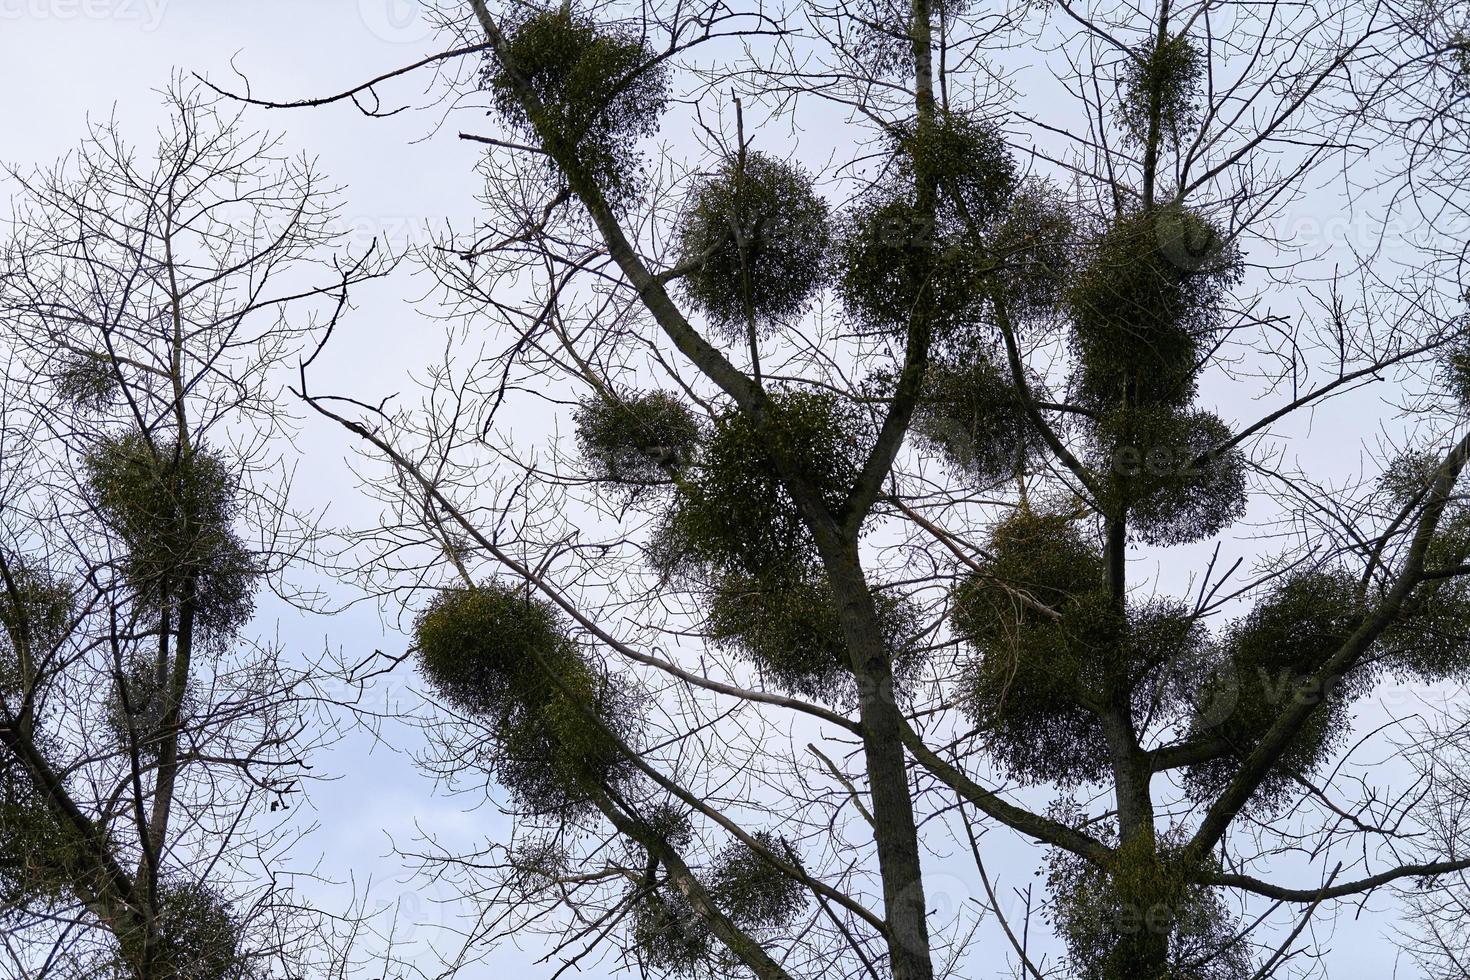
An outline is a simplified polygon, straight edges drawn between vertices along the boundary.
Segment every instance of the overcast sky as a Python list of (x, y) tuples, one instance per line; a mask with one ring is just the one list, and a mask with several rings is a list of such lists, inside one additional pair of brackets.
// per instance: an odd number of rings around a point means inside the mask
[[(299, 97), (336, 91), (430, 52), (432, 37), (413, 0), (0, 0), (0, 160), (23, 168), (52, 161), (78, 142), (87, 121), (116, 113), (127, 135), (145, 149), (160, 118), (159, 89), (176, 69), (230, 82), (233, 64), (266, 96)], [(505, 836), (502, 820), (492, 805), (467, 812), (468, 800), (440, 795), (408, 758), (415, 743), (410, 733), (388, 730), (385, 746), (358, 734), (316, 762), (320, 773), (338, 778), (313, 789), (310, 802), (291, 818), (323, 827), (298, 850), (301, 867), (316, 864), (338, 879), (354, 875), (359, 891), (379, 906), (402, 903), (401, 930), (411, 940), (449, 946), (433, 929), (452, 926), (463, 911), (450, 893), (407, 878), (392, 845), (410, 849), (420, 832), (450, 843)], [(408, 113), (390, 120), (367, 120), (347, 105), (307, 112), (254, 114), (260, 126), (285, 133), (289, 146), (318, 158), (321, 171), (345, 186), (345, 217), (360, 240), (382, 234), (400, 244), (434, 222), (473, 215), (477, 151), (448, 132), (431, 133), (436, 113)], [(358, 392), (377, 394), (404, 388), (407, 370), (428, 360), (439, 345), (444, 325), (416, 314), (412, 302), (426, 287), (406, 274), (364, 290), (321, 378)], [(371, 518), (376, 509), (355, 497), (346, 464), (351, 446), (337, 431), (309, 426), (303, 444), (307, 450), (297, 481), (298, 502), (311, 506), (332, 503), (331, 519), (342, 524)], [(278, 625), (285, 645), (307, 653), (327, 644), (351, 654), (402, 650), (403, 638), (381, 623), (375, 608), (364, 606), (329, 620), (282, 616)], [(1334, 939), (1333, 977), (1349, 980), (1411, 976), (1384, 938), (1384, 920), (1370, 916), (1360, 925), (1342, 917)], [(530, 950), (501, 949), (464, 977), (547, 977), (553, 969), (535, 965), (534, 944)], [(1313, 455), (1340, 455), (1342, 443), (1378, 405), (1369, 400), (1343, 410), (1319, 430)], [(930, 888), (936, 905), (955, 904), (972, 898), (973, 883), (935, 866)], [(1027, 885), (1036, 855), (1020, 847), (994, 855), (995, 866), (1010, 884)], [(342, 902), (347, 890), (320, 890), (323, 903)], [(259, 631), (275, 632), (278, 622), (263, 614)], [(977, 976), (1001, 976), (999, 959)], [(395, 90), (410, 100), (416, 91), (412, 85)], [(593, 968), (580, 976), (607, 976)]]
[[(176, 69), (235, 83), (231, 63), (262, 88), (288, 97), (334, 90), (423, 55), (430, 37), (414, 3), (355, 0), (0, 0), (0, 147), (0, 160), (23, 169), (53, 161), (79, 142), (88, 120), (116, 114), (128, 139), (147, 152), (162, 116), (158, 90)], [(338, 778), (310, 790), (309, 804), (289, 816), (300, 826), (322, 828), (297, 849), (298, 871), (314, 868), (347, 884), (341, 889), (315, 889), (321, 903), (338, 912), (353, 892), (376, 908), (399, 907), (398, 938), (453, 948), (434, 928), (457, 921), (453, 895), (408, 877), (392, 848), (411, 850), (421, 832), (451, 843), (506, 835), (494, 806), (466, 814), (466, 799), (443, 800), (407, 757), (417, 744), (411, 732), (389, 729), (382, 744), (362, 734), (350, 736), (333, 751), (313, 759), (318, 774)], [(359, 245), (377, 234), (401, 244), (433, 221), (472, 213), (477, 152), (448, 133), (430, 137), (431, 115), (369, 121), (347, 107), (300, 113), (252, 113), (251, 124), (283, 133), (290, 148), (316, 157), (321, 171), (345, 187), (344, 220)], [(341, 342), (331, 346), (321, 382), (364, 391), (402, 390), (407, 367), (421, 364), (439, 347), (443, 326), (416, 316), (408, 300), (423, 293), (423, 285), (401, 276), (362, 290)], [(348, 655), (402, 650), (403, 638), (382, 626), (375, 607), (365, 606), (331, 618), (304, 619), (263, 602), (256, 626), (262, 635), (278, 632), (287, 649), (314, 654), (326, 643)], [(338, 431), (308, 424), (295, 486), (298, 504), (313, 507), (331, 503), (330, 521), (342, 525), (370, 520), (376, 509), (356, 497), (345, 462), (351, 445)], [(496, 953), (490, 966), (465, 970), (466, 978), (544, 975), (531, 956), (510, 948)], [(388, 684), (376, 694), (386, 702), (396, 685)], [(425, 969), (437, 962), (420, 954)]]

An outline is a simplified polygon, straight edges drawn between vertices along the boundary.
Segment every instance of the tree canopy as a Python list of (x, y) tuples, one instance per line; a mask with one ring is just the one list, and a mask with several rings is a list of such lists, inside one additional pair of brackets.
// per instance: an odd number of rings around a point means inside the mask
[[(1407, 948), (1427, 977), (1461, 978), (1470, 828), (1463, 805), (1463, 701), (1365, 726), (1385, 685), (1470, 681), (1470, 456), (1466, 13), (1462, 4), (1028, 3), (984, 7), (963, 0), (538, 4), (438, 3), (442, 50), (335, 95), (274, 98), (204, 82), (243, 107), (395, 115), (402, 76), (429, 71), (462, 139), (484, 146), (482, 198), (414, 257), (457, 330), (415, 399), (324, 386), (315, 366), (349, 335), (347, 290), (382, 270), (340, 259), (307, 298), (336, 300), (335, 312), (259, 355), (292, 368), (290, 395), (364, 453), (362, 490), (382, 504), (380, 520), (348, 529), (335, 566), (344, 581), (402, 614), (404, 655), (370, 658), (354, 681), (412, 668), (422, 683), (428, 771), (512, 816), (510, 838), (418, 857), (470, 910), (461, 949), (440, 951), (450, 976), (505, 942), (543, 941), (555, 976), (593, 965), (637, 976), (922, 979), (1004, 972), (1040, 980), (1217, 980), (1318, 975), (1326, 945), (1312, 924), (1392, 895)], [(110, 961), (142, 978), (188, 976), (167, 963), (199, 959), (221, 980), (262, 968), (238, 961), (249, 926), (214, 883), (168, 877), (146, 820), (136, 847), (77, 806), (30, 722), (36, 648), (65, 646), (100, 608), (159, 643), (142, 661), (113, 643), (106, 724), (165, 796), (185, 723), (208, 704), (183, 650), (234, 642), (271, 561), (241, 530), (282, 508), (244, 506), (262, 484), (203, 420), (233, 414), (268, 431), (277, 415), (247, 358), (231, 375), (180, 353), (223, 332), (235, 354), (234, 313), (185, 329), (187, 290), (161, 293), (166, 337), (155, 367), (147, 331), (80, 342), (39, 279), (18, 305), (18, 336), (45, 356), (47, 396), (87, 423), (64, 446), (77, 509), (106, 550), (104, 605), (29, 556), (7, 558), (0, 669), (6, 773), (0, 887), (40, 908), (71, 899), (111, 930)], [(1367, 241), (1320, 242), (1291, 224), (1327, 202), (1366, 214)], [(1349, 447), (1314, 440), (1313, 417), (1344, 412), (1384, 436)], [(1019, 909), (986, 867), (1024, 855), (1037, 882)], [(941, 881), (959, 859), (975, 892), (946, 908)], [(336, 247), (309, 221), (300, 256)], [(185, 413), (199, 381), (215, 414)]]

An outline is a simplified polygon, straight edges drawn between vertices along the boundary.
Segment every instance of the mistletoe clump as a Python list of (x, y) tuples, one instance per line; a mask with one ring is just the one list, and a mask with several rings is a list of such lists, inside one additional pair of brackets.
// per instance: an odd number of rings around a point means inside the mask
[(1018, 185), (1017, 168), (1005, 136), (994, 123), (966, 113), (943, 111), (932, 125), (921, 128), (911, 121), (897, 127), (895, 138), (898, 148), (899, 173), (906, 183), (912, 183), (915, 175), (931, 179), (938, 185), (940, 210), (949, 223), (971, 229), (987, 227), (1004, 213)]
[[(709, 879), (709, 891), (722, 910), (744, 929), (758, 933), (766, 933), (790, 926), (807, 906), (807, 888), (803, 883), (788, 875), (742, 841), (729, 843), (716, 857)], [(763, 849), (797, 863), (794, 850), (786, 840), (768, 831), (758, 831), (753, 836)]]
[[(759, 939), (768, 938), (791, 926), (807, 906), (806, 886), (777, 868), (743, 842), (737, 840), (720, 851), (701, 881), (714, 905), (740, 929)], [(633, 930), (635, 942), (649, 965), (681, 977), (724, 977), (740, 971), (742, 965), (726, 947), (717, 941), (704, 920), (681, 891), (666, 883), (648, 890), (635, 909)], [(766, 849), (793, 861), (793, 852), (788, 843), (773, 833), (762, 831), (753, 836)]]
[(903, 333), (916, 309), (925, 303), (935, 311), (936, 320), (946, 327), (977, 317), (981, 300), (980, 277), (972, 252), (944, 245), (933, 223), (919, 210), (910, 188), (895, 183), (880, 185), (850, 208), (842, 220), (836, 251), (838, 262), (837, 286), (846, 310), (860, 329), (873, 333)]
[(63, 901), (69, 892), (70, 885), (86, 876), (85, 845), (74, 829), (60, 820), (31, 779), (13, 759), (0, 763), (0, 921), (4, 920), (6, 910), (16, 910), (35, 903), (50, 905)]
[(1383, 493), (1386, 504), (1392, 512), (1422, 501), (1431, 488), (1434, 477), (1441, 463), (1440, 457), (1430, 451), (1419, 449), (1411, 449), (1400, 453), (1390, 460), (1378, 478), (1378, 489)]
[[(717, 946), (705, 923), (682, 892), (666, 883), (641, 885), (643, 894), (633, 909), (632, 939), (645, 961), (655, 968), (679, 976), (697, 976), (700, 969), (715, 961)], [(642, 820), (651, 832), (677, 851), (687, 848), (694, 838), (694, 829), (688, 812), (680, 806), (666, 802), (651, 807)], [(651, 860), (648, 867), (657, 869)]]
[(682, 977), (714, 976), (710, 966), (729, 956), (724, 946), (718, 943), (705, 922), (685, 895), (676, 888), (667, 885), (649, 889), (633, 909), (632, 938), (644, 962), (655, 970)]
[(511, 876), (529, 892), (544, 889), (555, 889), (561, 879), (572, 867), (572, 860), (566, 850), (564, 841), (560, 840), (553, 834), (533, 834), (526, 839), (510, 846), (507, 864), (512, 869)]
[(967, 710), (985, 733), (987, 746), (996, 759), (1018, 777), (1072, 782), (1095, 779), (1105, 771), (1106, 757), (1097, 717), (1088, 706), (1099, 694), (1095, 681), (1122, 640), (1126, 624), (1106, 593), (1102, 556), (1065, 516), (1020, 509), (993, 530), (988, 547), (989, 558), (981, 571), (973, 573), (956, 589), (954, 618), (957, 631), (976, 651), (964, 680)]
[(1050, 315), (1057, 309), (1075, 263), (1075, 220), (1070, 206), (1051, 186), (1036, 180), (1028, 180), (1021, 183), (1011, 198), (1005, 213), (995, 220), (985, 246), (996, 269), (989, 283), (1005, 300), (1007, 314), (1012, 321), (1022, 325)]
[(697, 471), (683, 482), (655, 541), (654, 560), (667, 575), (695, 569), (768, 578), (809, 566), (816, 561), (815, 544), (779, 473), (778, 459), (784, 460), (831, 507), (839, 506), (857, 476), (860, 461), (854, 437), (862, 422), (852, 406), (826, 393), (796, 390), (772, 394), (758, 423), (750, 413), (733, 409), (717, 418)]
[(985, 563), (962, 582), (954, 594), (956, 629), (976, 652), (962, 680), (967, 710), (983, 732), (990, 753), (1015, 776), (1029, 780), (1075, 783), (1100, 779), (1109, 769), (1099, 714), (1109, 703), (1127, 702), (1140, 720), (1160, 710), (1177, 711), (1182, 700), (1176, 676), (1180, 665), (1192, 664), (1203, 655), (1209, 635), (1189, 609), (1175, 602), (1120, 603), (1109, 593), (1101, 552), (1066, 516), (1021, 509), (992, 530)]
[[(1044, 182), (1021, 179), (1002, 132), (990, 122), (962, 113), (943, 112), (931, 126), (900, 125), (895, 135), (897, 167), (847, 210), (839, 237), (837, 286), (847, 311), (860, 328), (872, 332), (905, 332), (917, 310), (927, 311), (937, 351), (968, 351), (993, 341), (993, 302), (1004, 300), (1006, 317), (1018, 327), (1041, 319), (1056, 309), (1075, 261), (1072, 209)], [(935, 189), (932, 217), (920, 207), (915, 182), (921, 177)]]
[(56, 392), (65, 402), (85, 411), (99, 411), (112, 404), (119, 387), (118, 377), (111, 361), (107, 356), (91, 352), (79, 352), (65, 358), (53, 379)]
[[(711, 639), (745, 658), (782, 689), (823, 702), (849, 704), (856, 698), (852, 664), (834, 596), (825, 576), (816, 573), (764, 579), (732, 573), (721, 580), (712, 595), (706, 626)], [(919, 632), (917, 616), (910, 606), (885, 595), (875, 595), (883, 638), (894, 672), (901, 679), (912, 674), (919, 661), (916, 643)]]
[[(155, 969), (182, 980), (254, 980), (262, 975), (241, 948), (244, 930), (229, 901), (204, 884), (176, 879), (167, 879), (159, 883), (156, 947), (153, 952)], [(112, 961), (97, 969), (98, 975), (113, 980), (136, 977), (145, 958), (144, 937), (135, 933), (125, 938)]]
[(1122, 93), (1118, 111), (1124, 130), (1133, 141), (1141, 144), (1147, 140), (1156, 120), (1158, 132), (1177, 142), (1199, 125), (1200, 89), (1205, 63), (1201, 50), (1184, 34), (1176, 34), (1160, 41), (1156, 38), (1141, 52), (1128, 62), (1122, 82)]
[[(860, 0), (847, 9), (852, 13), (851, 32), (845, 40), (844, 52), (864, 77), (889, 78), (896, 74), (912, 83), (913, 61), (913, 44), (910, 28), (913, 6), (908, 0)], [(954, 23), (973, 6), (973, 0), (935, 0), (927, 6), (933, 24)]]
[(1022, 393), (1008, 371), (981, 354), (962, 362), (959, 366), (935, 365), (926, 373), (924, 397), (915, 416), (914, 429), (921, 439), (942, 454), (957, 469), (976, 478), (983, 485), (1022, 473), (1037, 446), (1034, 429), (1027, 415)]
[(257, 558), (243, 545), (231, 527), (239, 511), (239, 482), (224, 457), (199, 447), (187, 448), (177, 443), (159, 443), (137, 433), (101, 442), (85, 460), (89, 488), (99, 512), (128, 549), (123, 570), (144, 604), (182, 598), (193, 603), (200, 632), (205, 635), (226, 635), (241, 626), (253, 612), (254, 580), (261, 574)]
[[(156, 664), (140, 657), (125, 665), (120, 681), (116, 679), (105, 700), (105, 722), (117, 744), (127, 752), (135, 743), (141, 756), (146, 759), (157, 758), (167, 734), (166, 718), (172, 706), (172, 680), (169, 664), (161, 674)], [(187, 717), (194, 703), (188, 691), (179, 707), (181, 718)]]
[(583, 402), (576, 411), (575, 420), (579, 448), (595, 479), (635, 490), (644, 487), (668, 482), (672, 475), (683, 470), (693, 458), (701, 437), (700, 426), (692, 411), (674, 394), (662, 391), (634, 394), (614, 400), (594, 399)]
[(1179, 205), (1172, 204), (1127, 214), (1112, 225), (1095, 245), (1089, 260), (1074, 279), (1067, 294), (1078, 366), (1074, 383), (1082, 404), (1105, 413), (1123, 405), (1184, 408), (1194, 396), (1205, 342), (1218, 327), (1227, 290), (1240, 279), (1240, 260), (1235, 249), (1210, 222)]
[(495, 744), (491, 771), (533, 812), (573, 814), (583, 811), (608, 788), (626, 780), (632, 768), (618, 741), (626, 741), (636, 716), (636, 702), (615, 680), (598, 672), (567, 633), (560, 615), (549, 603), (531, 596), (526, 588), (493, 582), (442, 590), (417, 616), (414, 626), (422, 673), (445, 703), (477, 719), (488, 728)]
[(645, 38), (631, 31), (601, 24), (564, 6), (557, 10), (534, 11), (509, 31), (503, 51), (493, 54), (484, 74), (498, 112), (515, 129), (544, 146), (550, 155), (548, 164), (570, 159), (594, 179), (611, 201), (623, 202), (636, 191), (639, 159), (635, 146), (638, 140), (653, 133), (667, 101), (668, 71), (665, 62), (657, 59)]
[(133, 553), (133, 561), (157, 567), (157, 574), (178, 574), (209, 552), (223, 529), (227, 528), (237, 512), (237, 480), (222, 458), (203, 450), (186, 448), (176, 443), (157, 443), (143, 435), (133, 434), (102, 442), (85, 460), (90, 484), (99, 507)]
[[(994, 127), (959, 113), (944, 113), (938, 123), (921, 131), (915, 126), (900, 127), (896, 135), (899, 164), (893, 175), (860, 199), (846, 214), (836, 252), (839, 262), (838, 287), (847, 310), (860, 327), (875, 332), (904, 332), (917, 308), (929, 309), (935, 336), (944, 342), (981, 320), (988, 291), (995, 284), (999, 261), (987, 243), (997, 227), (1003, 226), (1018, 183), (1015, 166), (1004, 141)], [(921, 207), (915, 191), (915, 174), (930, 178), (938, 188), (932, 219)]]
[[(1390, 669), (1431, 683), (1450, 678), (1461, 678), (1470, 673), (1470, 583), (1462, 576), (1434, 576), (1419, 586), (1407, 603), (1403, 615), (1385, 634), (1384, 662)], [(1470, 508), (1462, 503), (1448, 507), (1425, 554), (1425, 569), (1433, 575), (1437, 571), (1462, 567), (1470, 562)]]
[[(1114, 868), (1106, 870), (1068, 852), (1052, 852), (1047, 880), (1051, 901), (1047, 916), (1065, 944), (1078, 980), (1231, 980), (1252, 975), (1254, 965), (1243, 943), (1234, 941), (1239, 929), (1235, 917), (1210, 887), (1196, 883), (1211, 870), (1206, 862), (1189, 863), (1175, 848), (1155, 847), (1151, 837), (1141, 834), (1117, 849)], [(1158, 964), (1149, 947), (1161, 942), (1168, 946), (1164, 964)]]
[(922, 132), (911, 123), (899, 128), (898, 142), (908, 147), (908, 153), (900, 158), (900, 169), (932, 177), (938, 185), (940, 213), (952, 214), (952, 220), (970, 230), (989, 227), (1006, 214), (1019, 185), (1019, 173), (1006, 136), (995, 122), (968, 113), (941, 111), (935, 125)]
[(1152, 716), (1187, 722), (1193, 716), (1196, 694), (1202, 677), (1214, 659), (1213, 639), (1196, 612), (1184, 603), (1166, 599), (1154, 599), (1145, 602), (1128, 604), (1128, 623), (1125, 643), (1117, 660), (1125, 666), (1120, 679), (1131, 691), (1131, 702), (1136, 722), (1143, 725)]
[(963, 682), (967, 711), (984, 733), (987, 748), (997, 761), (1019, 779), (1067, 784), (1099, 780), (1108, 770), (1102, 730), (1095, 713), (1100, 691), (1097, 676), (1121, 643), (1127, 622), (1102, 593), (1094, 593), (1071, 604), (1063, 622), (1020, 629), (1014, 637), (974, 635), (978, 656), (970, 665)]
[(1439, 356), (1439, 370), (1441, 382), (1462, 409), (1470, 406), (1470, 329), (1459, 333), (1441, 349)]
[(207, 641), (220, 641), (232, 635), (250, 619), (255, 607), (254, 597), (257, 580), (263, 572), (262, 560), (231, 533), (221, 537), (215, 550), (200, 567), (200, 574), (195, 584), (196, 632)]
[(1137, 537), (1152, 545), (1169, 545), (1193, 542), (1218, 533), (1243, 515), (1246, 503), (1246, 467), (1243, 455), (1235, 450), (1221, 450), (1232, 434), (1220, 418), (1207, 412), (1157, 407), (1110, 413), (1096, 427), (1096, 444), (1108, 450), (1119, 506), (1127, 510)]
[(1210, 681), (1213, 688), (1201, 691), (1201, 703), (1230, 703), (1235, 706), (1226, 717), (1196, 724), (1195, 731), (1220, 737), (1229, 747), (1221, 756), (1189, 769), (1185, 784), (1195, 799), (1208, 799), (1220, 791), (1281, 713), (1296, 699), (1317, 705), (1251, 804), (1258, 812), (1269, 812), (1279, 805), (1293, 783), (1292, 773), (1309, 774), (1325, 760), (1350, 727), (1350, 702), (1372, 678), (1361, 668), (1335, 684), (1321, 685), (1313, 677), (1357, 629), (1366, 611), (1356, 580), (1343, 569), (1309, 569), (1290, 574), (1279, 581), (1248, 615), (1225, 630), (1221, 644), (1228, 663)]
[(760, 152), (727, 157), (718, 170), (696, 188), (679, 232), (680, 262), (694, 264), (682, 281), (691, 301), (706, 313), (721, 331), (742, 337), (751, 323), (760, 331), (799, 315), (824, 281), (831, 232), (827, 204), (816, 194), (811, 178), (803, 169)]
[(43, 568), (26, 561), (6, 557), (0, 576), (0, 697), (23, 697), (25, 687), (38, 677), (43, 661), (66, 636), (75, 612), (75, 603), (70, 585)]
[[(989, 623), (1030, 625), (1049, 618), (1047, 611), (1058, 612), (1105, 585), (1101, 556), (1094, 542), (1080, 532), (1075, 521), (1067, 514), (1042, 512), (1022, 506), (991, 529), (983, 578), (1003, 583), (1008, 588), (997, 591), (986, 587), (970, 596), (981, 604), (964, 603), (961, 619), (977, 629), (990, 629)], [(1013, 592), (1023, 592), (1034, 604), (1016, 603)]]

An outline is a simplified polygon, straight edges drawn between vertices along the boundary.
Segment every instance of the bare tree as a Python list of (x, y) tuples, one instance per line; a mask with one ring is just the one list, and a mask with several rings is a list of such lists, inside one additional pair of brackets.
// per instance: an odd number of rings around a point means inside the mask
[[(433, 66), (458, 104), (488, 109), (500, 129), (461, 135), (487, 146), (485, 206), (472, 227), (425, 252), (467, 337), (449, 344), (414, 408), (317, 391), (303, 367), (300, 393), (366, 445), (386, 520), (363, 533), (361, 573), (413, 613), (414, 652), (437, 703), (438, 771), (476, 795), (501, 785), (518, 820), (515, 838), (468, 856), (426, 847), (420, 857), (479, 903), (454, 968), (506, 936), (545, 931), (564, 973), (598, 956), (655, 975), (973, 977), (982, 916), (993, 915), (1018, 975), (1096, 978), (1263, 978), (1321, 970), (1309, 924), (1337, 906), (1415, 882), (1453, 882), (1470, 865), (1456, 837), (1433, 833), (1443, 770), (1383, 789), (1351, 716), (1385, 676), (1459, 682), (1468, 668), (1464, 297), (1437, 263), (1456, 258), (1442, 225), (1392, 237), (1389, 218), (1441, 143), (1432, 127), (1407, 136), (1402, 106), (1443, 101), (1439, 78), (1462, 71), (1463, 35), (1375, 2), (972, 5), (934, 0), (745, 9), (719, 4), (442, 4), (447, 49), (339, 94), (276, 107), (350, 100), (378, 115), (394, 78)], [(1386, 379), (1405, 408), (1358, 477), (1298, 465), (1281, 443), (1329, 405)], [(997, 895), (981, 850), (1003, 832), (1044, 849), (1047, 921), (1067, 955), (1045, 960)], [(1316, 253), (1286, 222), (1342, 173), (1377, 245)], [(933, 914), (932, 875), (956, 849), (971, 858), (985, 894), (945, 918)], [(660, 129), (687, 135), (679, 152), (644, 156)], [(1432, 185), (1463, 210), (1463, 189), (1444, 165)], [(804, 131), (823, 148), (792, 160), (790, 133)]]
[(271, 818), (300, 795), (305, 753), (323, 736), (315, 724), (322, 677), (308, 661), (243, 633), (263, 585), (297, 602), (285, 572), (309, 557), (318, 529), (289, 504), (289, 468), (281, 452), (292, 422), (279, 403), (277, 367), (339, 320), (353, 287), (382, 271), (374, 254), (341, 260), (333, 191), (306, 160), (287, 157), (276, 139), (248, 132), (236, 111), (195, 86), (176, 83), (166, 94), (167, 122), (151, 155), (134, 150), (113, 122), (92, 127), (77, 151), (48, 171), (8, 174), (17, 186), (0, 277), (5, 419), (0, 506), (0, 881), (6, 974), (19, 977), (109, 977), (217, 980), (297, 974), (312, 923), (279, 862), (302, 828)]

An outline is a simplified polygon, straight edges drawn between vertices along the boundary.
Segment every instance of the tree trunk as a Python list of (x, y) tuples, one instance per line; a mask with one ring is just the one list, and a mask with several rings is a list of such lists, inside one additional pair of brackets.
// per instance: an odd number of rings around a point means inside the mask
[(877, 610), (862, 571), (854, 542), (846, 553), (825, 558), (857, 684), (862, 737), (871, 798), (874, 834), (885, 901), (885, 917), (890, 932), (888, 942), (894, 980), (929, 980), (933, 977), (921, 862), (912, 797), (901, 736), (902, 716), (894, 695), (891, 656), (885, 646)]

